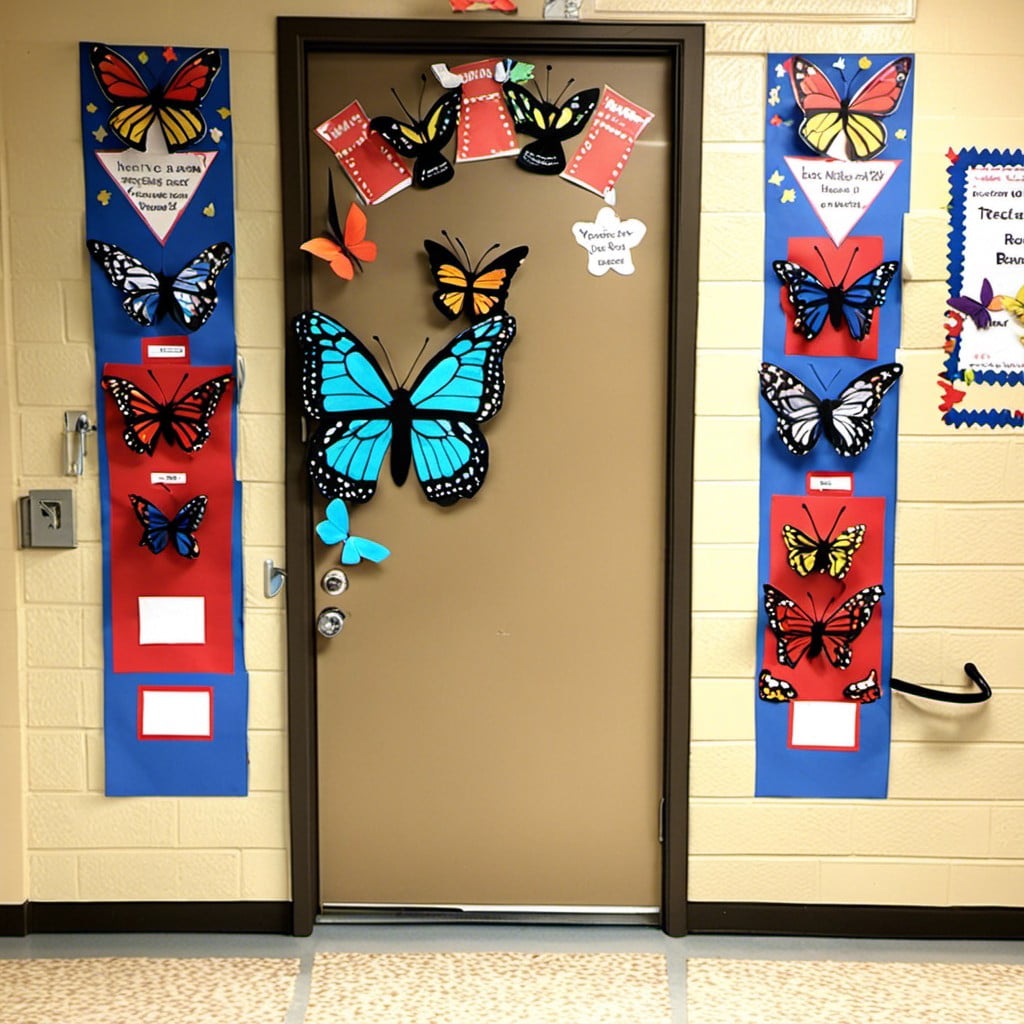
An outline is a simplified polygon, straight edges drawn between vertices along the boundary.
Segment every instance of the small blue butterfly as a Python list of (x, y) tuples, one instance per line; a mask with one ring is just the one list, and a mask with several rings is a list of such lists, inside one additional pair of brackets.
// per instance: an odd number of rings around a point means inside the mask
[(499, 412), (504, 394), (503, 355), (515, 336), (515, 320), (507, 314), (495, 315), (460, 332), (426, 364), (411, 387), (390, 386), (373, 356), (347, 328), (320, 311), (307, 311), (296, 318), (296, 331), (304, 346), (303, 397), (306, 413), (321, 424), (310, 440), (309, 470), (322, 494), (359, 503), (372, 499), (384, 459), (390, 447), (391, 476), (397, 487), (404, 483), (412, 463), (427, 499), (445, 506), (474, 495), (482, 485), (488, 465), (488, 446), (479, 426)]
[(322, 542), (328, 545), (344, 544), (340, 560), (341, 564), (354, 565), (365, 559), (377, 563), (381, 562), (390, 555), (390, 550), (377, 542), (350, 534), (350, 521), (348, 509), (342, 499), (337, 498), (329, 502), (326, 509), (326, 519), (316, 525), (316, 531)]
[(138, 545), (147, 547), (153, 554), (159, 554), (172, 540), (175, 549), (180, 556), (192, 559), (199, 557), (199, 545), (194, 535), (205, 514), (208, 498), (204, 495), (198, 495), (187, 502), (171, 519), (155, 505), (138, 495), (130, 494), (129, 498), (136, 515), (143, 527), (143, 533)]

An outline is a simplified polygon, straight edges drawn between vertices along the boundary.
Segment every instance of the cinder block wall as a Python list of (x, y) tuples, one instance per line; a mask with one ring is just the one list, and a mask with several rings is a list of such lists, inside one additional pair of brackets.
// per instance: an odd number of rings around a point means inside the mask
[[(1013, 36), (988, 27), (1014, 24), (1014, 0), (978, 0), (967, 22), (953, 0), (927, 0), (915, 21), (825, 22), (800, 15), (819, 3), (750, 2), (750, 19), (708, 23), (695, 488), (692, 900), (1024, 905), (1024, 693), (1018, 672), (1024, 632), (1023, 526), (1024, 438), (984, 431), (950, 432), (939, 425), (934, 378), (940, 359), (945, 242), (945, 151), (950, 145), (1015, 146), (1024, 136), (1015, 98), (1024, 79)], [(185, 0), (175, 8), (182, 36), (156, 8), (118, 0), (91, 5), (55, 0), (43, 7), (7, 5), (0, 17), (0, 77), (4, 360), (11, 372), (0, 388), (0, 488), (12, 497), (33, 487), (74, 485), (79, 503), (81, 545), (76, 552), (12, 552), (13, 513), (0, 522), (0, 642), (0, 699), (0, 820), (13, 825), (0, 831), (0, 900), (282, 899), (288, 896), (283, 605), (265, 600), (259, 588), (262, 559), (283, 560), (282, 329), (274, 29), (281, 4), (252, 0), (243, 19), (227, 0)], [(236, 132), (238, 339), (249, 369), (239, 422), (247, 594), (247, 657), (252, 676), (251, 754), (253, 794), (247, 799), (107, 800), (102, 795), (100, 594), (96, 468), (77, 484), (60, 475), (60, 422), (64, 408), (93, 408), (90, 311), (84, 237), (76, 42), (221, 45), (231, 48), (233, 125)], [(958, 682), (963, 660), (977, 660), (998, 691), (990, 707), (953, 712), (896, 699), (891, 799), (873, 802), (753, 801), (753, 707), (758, 462), (756, 369), (760, 350), (762, 232), (762, 107), (768, 50), (857, 50), (918, 53), (912, 213), (908, 221), (900, 494), (897, 524), (896, 675), (924, 681)], [(347, 0), (308, 0), (301, 14), (446, 18), (444, 0)], [(609, 18), (684, 18), (686, 0), (584, 0), (585, 16)], [(542, 0), (520, 0), (520, 16), (539, 17)], [(907, 0), (874, 0), (873, 11), (905, 9)]]

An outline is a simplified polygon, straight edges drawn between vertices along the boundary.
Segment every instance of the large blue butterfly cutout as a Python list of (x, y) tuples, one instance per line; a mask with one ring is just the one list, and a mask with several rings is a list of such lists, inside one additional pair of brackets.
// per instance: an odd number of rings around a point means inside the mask
[(345, 326), (315, 309), (298, 315), (295, 328), (304, 346), (303, 397), (306, 413), (321, 422), (310, 442), (309, 466), (313, 480), (324, 495), (359, 503), (371, 500), (389, 446), (391, 476), (398, 487), (406, 481), (411, 462), (428, 500), (446, 506), (477, 494), (488, 468), (488, 445), (479, 427), (501, 409), (504, 390), (503, 356), (515, 335), (515, 320), (506, 313), (490, 317), (461, 332), (428, 361), (410, 389), (389, 386), (372, 354)]

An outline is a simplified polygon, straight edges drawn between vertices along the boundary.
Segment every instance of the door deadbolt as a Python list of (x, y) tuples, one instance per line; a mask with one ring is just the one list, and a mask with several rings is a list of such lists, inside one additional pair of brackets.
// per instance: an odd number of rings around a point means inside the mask
[(346, 617), (345, 613), (337, 607), (327, 607), (320, 611), (317, 618), (316, 628), (318, 633), (325, 638), (332, 638), (338, 635), (343, 629)]
[(343, 593), (348, 589), (349, 581), (346, 573), (341, 568), (332, 568), (325, 572), (320, 581), (322, 589), (328, 594), (332, 596), (337, 596)]

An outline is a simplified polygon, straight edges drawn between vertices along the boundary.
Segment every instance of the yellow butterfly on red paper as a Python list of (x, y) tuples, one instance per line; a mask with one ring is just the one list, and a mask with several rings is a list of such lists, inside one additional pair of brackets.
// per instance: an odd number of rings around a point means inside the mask
[(820, 532), (805, 502), (802, 507), (807, 515), (814, 534), (813, 538), (789, 523), (783, 525), (782, 533), (787, 552), (787, 563), (799, 576), (805, 577), (815, 572), (822, 573), (841, 581), (851, 568), (853, 556), (863, 541), (866, 530), (865, 524), (855, 524), (835, 533), (846, 506), (841, 507), (830, 529), (824, 536)]

